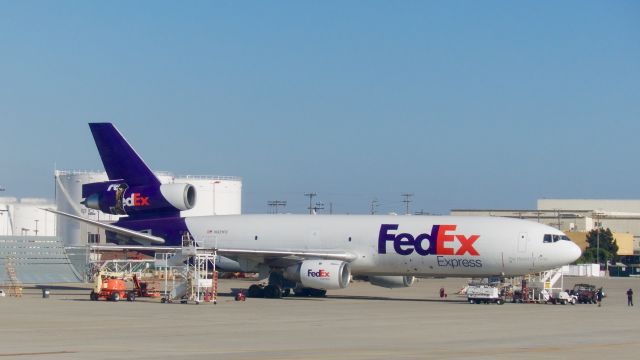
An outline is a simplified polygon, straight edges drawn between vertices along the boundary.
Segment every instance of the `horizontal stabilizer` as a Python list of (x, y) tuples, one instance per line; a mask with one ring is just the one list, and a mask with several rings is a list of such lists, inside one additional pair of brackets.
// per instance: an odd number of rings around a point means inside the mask
[(117, 234), (129, 237), (136, 239), (140, 241), (149, 242), (156, 245), (165, 243), (165, 240), (159, 237), (124, 228), (115, 225), (107, 224), (97, 221), (66, 213), (51, 209), (41, 209), (43, 210), (54, 213), (58, 215), (64, 216), (89, 224), (96, 226)]

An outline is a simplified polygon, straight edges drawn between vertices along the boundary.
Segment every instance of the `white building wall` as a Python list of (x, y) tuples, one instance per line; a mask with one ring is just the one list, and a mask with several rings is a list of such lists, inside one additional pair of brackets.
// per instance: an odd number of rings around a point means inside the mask
[(56, 228), (55, 215), (40, 209), (44, 208), (55, 208), (55, 204), (51, 201), (46, 199), (32, 198), (24, 198), (20, 200), (13, 198), (0, 198), (0, 235), (13, 236), (55, 236), (56, 232)]
[(242, 190), (242, 182), (239, 178), (208, 176), (179, 176), (174, 179), (174, 183), (189, 183), (196, 187), (196, 203), (193, 209), (181, 212), (182, 216), (232, 215), (241, 214)]

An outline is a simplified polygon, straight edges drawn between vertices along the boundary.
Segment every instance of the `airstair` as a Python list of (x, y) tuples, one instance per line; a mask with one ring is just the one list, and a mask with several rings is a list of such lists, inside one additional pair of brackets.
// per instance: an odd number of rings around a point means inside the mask
[(172, 253), (156, 253), (155, 260), (155, 267), (163, 272), (165, 297), (161, 301), (168, 303), (175, 301), (185, 303), (192, 301), (197, 304), (206, 301), (217, 303), (217, 287), (218, 275), (215, 269), (216, 255), (215, 249), (200, 248), (188, 233), (183, 236), (181, 249)]

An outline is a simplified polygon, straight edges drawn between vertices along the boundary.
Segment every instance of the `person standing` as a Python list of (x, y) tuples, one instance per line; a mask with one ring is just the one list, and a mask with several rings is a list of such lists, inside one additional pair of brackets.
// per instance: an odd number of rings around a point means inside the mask
[(633, 306), (633, 291), (630, 287), (626, 293), (627, 294), (628, 302), (628, 306)]
[(597, 290), (596, 297), (597, 303), (599, 308), (600, 306), (601, 308), (602, 299), (603, 297), (602, 288), (601, 288)]

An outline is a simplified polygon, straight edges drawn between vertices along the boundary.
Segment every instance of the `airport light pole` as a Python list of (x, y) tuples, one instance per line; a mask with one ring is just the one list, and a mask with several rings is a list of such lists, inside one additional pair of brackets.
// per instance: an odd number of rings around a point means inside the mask
[(316, 214), (318, 210), (323, 210), (324, 208), (324, 203), (320, 202), (316, 202), (312, 209), (313, 209), (313, 214)]
[(374, 198), (371, 202), (370, 209), (370, 214), (373, 215), (375, 214), (379, 205), (379, 201), (378, 200)]
[[(600, 217), (598, 213), (595, 213), (597, 230), (596, 237), (597, 255), (596, 253), (597, 258), (597, 262), (600, 267), (600, 264), (599, 252), (600, 232)], [(600, 268), (599, 267), (599, 270), (600, 272)]]
[(286, 207), (287, 201), (277, 200), (271, 200), (273, 201), (268, 201), (267, 204), (269, 206), (273, 209), (272, 212), (273, 213), (278, 214), (278, 208), (279, 206)]
[(313, 198), (317, 196), (317, 193), (313, 192), (309, 192), (311, 193), (306, 193), (303, 195), (309, 197), (309, 204), (308, 211), (309, 209), (309, 214), (313, 214)]
[(409, 215), (409, 205), (411, 202), (410, 198), (415, 194), (409, 193), (404, 193), (400, 195), (404, 197), (404, 200), (401, 202), (405, 203), (406, 207), (405, 215)]
[(35, 236), (38, 236), (38, 222), (39, 220), (37, 219), (33, 221), (35, 221), (35, 228), (34, 233), (35, 231)]
[(4, 213), (7, 213), (7, 217), (5, 229), (5, 236), (8, 236), (8, 231), (9, 223), (8, 218), (9, 220), (9, 210), (7, 209), (2, 209), (4, 210), (0, 210), (0, 215), (4, 215)]

